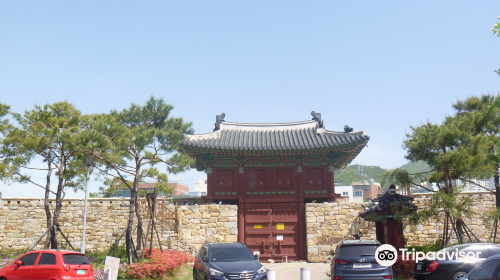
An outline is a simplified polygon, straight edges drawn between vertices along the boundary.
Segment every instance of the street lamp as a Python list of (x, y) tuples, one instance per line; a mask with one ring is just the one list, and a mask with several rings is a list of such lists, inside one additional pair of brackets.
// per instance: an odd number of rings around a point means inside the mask
[(85, 244), (86, 226), (87, 206), (87, 202), (89, 194), (88, 184), (89, 174), (89, 169), (92, 165), (92, 157), (87, 155), (86, 160), (87, 174), (86, 179), (85, 196), (84, 207), (83, 226), (83, 230), (81, 246), (81, 253), (85, 254)]

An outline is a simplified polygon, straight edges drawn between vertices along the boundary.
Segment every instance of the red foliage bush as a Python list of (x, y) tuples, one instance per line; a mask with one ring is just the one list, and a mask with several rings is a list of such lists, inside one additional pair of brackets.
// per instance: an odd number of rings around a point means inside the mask
[(138, 278), (143, 279), (147, 278), (154, 279), (159, 279), (164, 278), (168, 276), (173, 276), (177, 268), (179, 268), (182, 264), (194, 261), (194, 257), (190, 254), (177, 251), (169, 250), (165, 250), (163, 253), (156, 249), (153, 249), (151, 253), (147, 250), (145, 254), (146, 261), (142, 263), (138, 263), (130, 265), (129, 268), (128, 275), (133, 278)]
[(411, 260), (402, 260), (401, 256), (399, 256), (396, 262), (392, 267), (395, 279), (396, 278), (412, 279), (412, 273), (414, 269), (415, 263), (415, 261)]

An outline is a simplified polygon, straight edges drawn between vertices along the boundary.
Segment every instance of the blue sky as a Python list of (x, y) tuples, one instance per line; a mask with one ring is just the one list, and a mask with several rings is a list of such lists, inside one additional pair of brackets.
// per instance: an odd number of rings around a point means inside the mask
[[(162, 97), (175, 106), (174, 114), (194, 123), (196, 133), (211, 132), (216, 114), (226, 112), (226, 121), (241, 122), (288, 122), (311, 119), (310, 111), (321, 112), (326, 129), (341, 131), (345, 123), (357, 130), (365, 130), (372, 140), (353, 163), (394, 168), (406, 163), (401, 143), (410, 125), (418, 125), (426, 121), (439, 122), (452, 112), (451, 103), (468, 96), (500, 93), (500, 77), (492, 71), (500, 68), (500, 39), (490, 31), (500, 15), (500, 1), (174, 1), (75, 1), (67, 2), (45, 1), (0, 1), (0, 101), (11, 105), (13, 110), (19, 112), (32, 108), (34, 104), (67, 100), (75, 104), (84, 113), (107, 112), (112, 108), (125, 108), (132, 102), (142, 103), (152, 94)], [(43, 191), (24, 186), (1, 186), (4, 196), (41, 196)], [(192, 185), (205, 174), (192, 171), (170, 179)], [(67, 197), (82, 197), (82, 193), (72, 194)], [(93, 192), (100, 182), (92, 182)]]

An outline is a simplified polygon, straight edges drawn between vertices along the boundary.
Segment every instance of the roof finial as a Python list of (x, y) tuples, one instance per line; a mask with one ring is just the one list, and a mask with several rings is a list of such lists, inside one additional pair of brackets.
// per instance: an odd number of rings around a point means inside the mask
[(319, 128), (322, 128), (323, 126), (323, 121), (321, 119), (321, 113), (317, 113), (314, 111), (312, 111), (311, 114), (313, 116), (312, 120), (315, 120), (318, 124)]
[(391, 194), (397, 193), (396, 192), (396, 186), (393, 184), (392, 183), (389, 187), (388, 193)]
[(225, 122), (224, 117), (225, 117), (225, 113), (220, 114), (222, 115), (216, 115), (216, 120), (215, 127), (213, 131), (219, 130), (220, 128), (220, 124), (224, 122)]
[(348, 126), (349, 125), (345, 125), (344, 127), (344, 131), (347, 133), (354, 131), (353, 130), (353, 128)]

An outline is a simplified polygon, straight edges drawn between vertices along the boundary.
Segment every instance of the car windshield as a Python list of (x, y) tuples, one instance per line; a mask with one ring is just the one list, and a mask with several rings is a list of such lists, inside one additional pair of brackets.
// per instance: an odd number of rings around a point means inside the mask
[(378, 245), (351, 245), (347, 246), (342, 246), (340, 247), (338, 255), (340, 256), (347, 257), (351, 257), (370, 256), (374, 256), (376, 249), (380, 246)]
[(236, 248), (213, 248), (210, 250), (209, 257), (210, 261), (215, 262), (227, 262), (246, 261), (255, 260), (251, 252), (247, 248), (243, 247)]
[(73, 265), (90, 264), (90, 263), (86, 256), (85, 255), (77, 254), (64, 254), (63, 256), (63, 260), (65, 264)]

